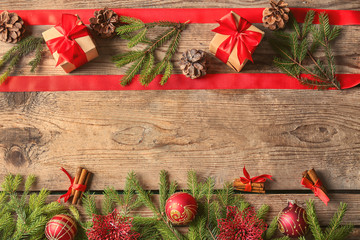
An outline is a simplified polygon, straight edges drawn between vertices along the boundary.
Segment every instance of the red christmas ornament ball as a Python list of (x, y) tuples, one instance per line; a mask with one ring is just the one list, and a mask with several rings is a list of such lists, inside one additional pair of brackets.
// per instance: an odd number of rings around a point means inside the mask
[(46, 238), (49, 240), (73, 240), (77, 232), (77, 228), (76, 223), (70, 216), (63, 214), (59, 214), (50, 219), (48, 223), (46, 224), (45, 231)]
[(195, 218), (197, 211), (197, 203), (194, 197), (187, 193), (181, 192), (180, 192), (173, 194), (166, 202), (165, 209), (166, 215), (170, 221), (174, 224), (179, 225), (185, 225), (189, 223)]
[(293, 238), (297, 238), (306, 234), (309, 228), (308, 228), (306, 211), (302, 208), (297, 205), (293, 202), (289, 201), (287, 207), (283, 209), (278, 221), (278, 227), (280, 231), (280, 232), (289, 237)]

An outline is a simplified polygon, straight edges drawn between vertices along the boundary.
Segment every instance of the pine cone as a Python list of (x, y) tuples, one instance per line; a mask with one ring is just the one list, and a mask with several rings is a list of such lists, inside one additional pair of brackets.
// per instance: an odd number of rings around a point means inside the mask
[(263, 17), (262, 22), (263, 20), (263, 25), (271, 30), (281, 29), (285, 27), (285, 25), (289, 19), (289, 14), (290, 10), (287, 6), (289, 5), (282, 0), (278, 0), (277, 4), (275, 0), (271, 0), (270, 3), (272, 7), (270, 8), (265, 8), (263, 12)]
[(99, 36), (103, 38), (109, 38), (115, 35), (115, 31), (116, 27), (120, 25), (120, 19), (118, 15), (112, 10), (105, 7), (105, 8), (99, 11), (94, 11), (94, 16), (96, 17), (90, 18), (90, 26), (97, 34)]
[(0, 15), (0, 39), (1, 41), (11, 43), (15, 43), (19, 41), (25, 31), (24, 24), (23, 20), (15, 13), (10, 13), (6, 11), (3, 11)]
[(191, 78), (192, 79), (198, 78), (202, 76), (206, 75), (206, 56), (205, 52), (201, 50), (191, 49), (182, 54), (182, 57), (180, 63), (180, 68), (181, 68), (184, 75)]

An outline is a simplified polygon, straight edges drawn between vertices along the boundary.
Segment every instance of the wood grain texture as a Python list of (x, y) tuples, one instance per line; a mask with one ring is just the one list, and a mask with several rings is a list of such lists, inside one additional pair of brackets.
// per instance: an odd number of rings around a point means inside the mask
[[(259, 1), (247, 0), (240, 1), (234, 0), (219, 0), (215, 1), (207, 0), (198, 1), (184, 0), (126, 0), (122, 1), (106, 0), (87, 1), (81, 0), (61, 0), (57, 1), (45, 0), (12, 0), (8, 1), (2, 1), (0, 4), (0, 9), (25, 9), (29, 8), (36, 9), (78, 9), (101, 8), (107, 6), (110, 8), (262, 8), (268, 5), (268, 0), (257, 0)], [(328, 9), (343, 9), (358, 10), (360, 9), (360, 5), (359, 1), (353, 0), (345, 0), (341, 1), (333, 0), (324, 0), (320, 1), (314, 0), (288, 0), (289, 6), (298, 7)]]
[[(302, 189), (300, 183), (301, 173), (305, 170), (314, 167), (321, 175), (325, 185), (331, 190), (338, 189), (360, 189), (359, 171), (360, 167), (359, 155), (360, 151), (359, 139), (360, 133), (359, 117), (360, 111), (358, 89), (343, 91), (288, 91), (258, 90), (184, 91), (56, 92), (29, 93), (17, 107), (9, 103), (9, 98), (23, 98), (22, 93), (0, 93), (0, 113), (2, 117), (0, 130), (6, 137), (0, 138), (2, 152), (0, 178), (9, 171), (24, 174), (34, 173), (39, 176), (39, 187), (46, 187), (52, 190), (65, 190), (67, 186), (67, 178), (58, 169), (62, 165), (74, 174), (78, 166), (84, 166), (94, 174), (92, 190), (100, 190), (111, 183), (118, 189), (123, 189), (126, 174), (131, 170), (135, 170), (149, 189), (156, 189), (159, 170), (164, 169), (184, 187), (188, 170), (195, 169), (202, 177), (213, 176), (218, 187), (226, 181), (230, 181), (242, 174), (242, 168), (245, 164), (252, 176), (266, 173), (274, 175), (275, 181), (268, 183), (266, 188), (271, 190)], [(7, 157), (7, 152), (15, 147), (16, 152)]]
[[(244, 194), (245, 199), (253, 205), (258, 210), (262, 204), (266, 204), (270, 205), (270, 209), (266, 217), (266, 222), (269, 223), (274, 217), (278, 215), (281, 210), (287, 206), (287, 201), (290, 199), (296, 199), (299, 205), (305, 208), (306, 206), (305, 202), (309, 199), (314, 199), (315, 207), (319, 222), (323, 226), (327, 226), (333, 215), (339, 206), (339, 202), (348, 202), (348, 210), (343, 219), (343, 224), (350, 223), (354, 224), (356, 226), (360, 226), (360, 201), (357, 195), (353, 194), (334, 194), (328, 206), (327, 206), (322, 202), (311, 194), (293, 194), (295, 195), (287, 194)], [(134, 210), (133, 214), (150, 217), (154, 215), (150, 210), (142, 206), (141, 208)], [(349, 239), (359, 239), (360, 235), (360, 229), (355, 229)], [(99, 209), (103, 200), (103, 195), (97, 195), (96, 198)], [(81, 214), (82, 220), (87, 220), (89, 219), (85, 213), (84, 213), (82, 208), (78, 208)], [(159, 196), (154, 194), (153, 198), (154, 202), (158, 203)], [(58, 196), (54, 195), (48, 199), (55, 202)]]

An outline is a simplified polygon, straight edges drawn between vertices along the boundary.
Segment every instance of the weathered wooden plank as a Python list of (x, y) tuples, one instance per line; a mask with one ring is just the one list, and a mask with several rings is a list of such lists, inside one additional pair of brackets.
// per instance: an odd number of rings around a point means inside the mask
[[(294, 195), (286, 194), (264, 194), (260, 195), (256, 194), (245, 194), (245, 199), (253, 205), (257, 210), (262, 204), (266, 204), (271, 207), (266, 219), (268, 224), (281, 210), (287, 206), (287, 200), (292, 199), (296, 199), (299, 205), (305, 207), (305, 202), (309, 199), (314, 199), (317, 214), (320, 224), (326, 227), (331, 218), (336, 211), (341, 201), (348, 203), (348, 210), (343, 220), (343, 224), (351, 223), (358, 227), (360, 226), (360, 201), (357, 195), (353, 194), (334, 194), (331, 199), (328, 206), (326, 206), (318, 199), (311, 194), (298, 194)], [(145, 216), (153, 216), (150, 210), (144, 208), (140, 208), (133, 213)], [(359, 239), (360, 235), (360, 229), (356, 228), (348, 239), (351, 240)], [(103, 199), (103, 195), (97, 195), (96, 198), (98, 207), (100, 207)], [(83, 219), (88, 219), (83, 212), (83, 208), (79, 207)], [(58, 196), (51, 196), (50, 200), (56, 200)], [(154, 201), (158, 201), (158, 195), (154, 195)], [(181, 230), (186, 232), (186, 228)], [(280, 233), (277, 234), (281, 237)]]
[(58, 170), (61, 165), (74, 173), (78, 166), (85, 166), (94, 173), (92, 188), (100, 190), (111, 184), (118, 189), (123, 189), (126, 174), (131, 170), (135, 170), (148, 189), (157, 189), (158, 174), (161, 169), (168, 170), (172, 179), (176, 179), (185, 188), (187, 170), (195, 169), (201, 177), (211, 176), (215, 178), (217, 186), (232, 180), (242, 174), (242, 167), (246, 164), (252, 176), (266, 173), (274, 175), (275, 181), (267, 183), (267, 189), (301, 189), (300, 180), (302, 171), (314, 167), (321, 174), (324, 184), (330, 189), (360, 189), (359, 171), (360, 167), (360, 149), (359, 145), (360, 125), (359, 91), (353, 89), (345, 91), (276, 91), (272, 90), (206, 91), (139, 91), (6, 93), (0, 93), (0, 112), (1, 118), (0, 139), (1, 153), (5, 157), (0, 159), (0, 177), (9, 172), (25, 174), (33, 173), (39, 176), (39, 188), (46, 187), (52, 190), (66, 190), (68, 178)]
[[(36, 0), (14, 0), (10, 1), (0, 3), (0, 9), (29, 9), (27, 8), (36, 9), (73, 9), (102, 8), (106, 6), (113, 8), (192, 8), (262, 8), (269, 5), (267, 0), (256, 1), (248, 0), (240, 1), (230, 0), (212, 1), (208, 0), (204, 1), (176, 0), (154, 0), (148, 1), (144, 0), (122, 1), (105, 0), (91, 1), (92, 2), (79, 0), (73, 1), (68, 1), (64, 0), (56, 1), (46, 0), (48, 1)], [(360, 4), (358, 1), (346, 0), (340, 2), (335, 0), (323, 1), (308, 0), (304, 1), (288, 0), (289, 5), (295, 7), (305, 7), (331, 9), (341, 9), (360, 10)]]
[[(179, 63), (182, 53), (189, 49), (194, 48), (203, 50), (207, 52), (208, 70), (208, 74), (221, 73), (235, 73), (235, 71), (228, 67), (210, 53), (208, 49), (209, 43), (215, 34), (210, 30), (215, 28), (218, 24), (190, 24), (187, 30), (183, 32), (178, 51), (173, 58), (175, 69), (174, 73), (180, 73)], [(117, 75), (126, 73), (127, 67), (117, 68), (111, 61), (112, 56), (118, 53), (128, 52), (127, 41), (116, 38), (114, 39), (96, 39), (100, 56), (73, 72), (72, 74), (81, 75), (113, 74)], [(337, 73), (360, 73), (360, 57), (360, 48), (350, 48), (349, 45), (360, 46), (360, 26), (344, 26), (341, 37), (335, 42), (334, 52), (337, 65)], [(265, 37), (253, 56), (254, 64), (248, 62), (241, 73), (276, 73), (280, 71), (273, 66), (272, 62), (275, 54), (270, 45), (268, 40), (272, 34), (266, 29)], [(55, 68), (55, 61), (47, 49), (44, 55), (41, 65), (36, 73), (31, 73), (28, 63), (33, 56), (26, 57), (20, 66), (21, 69), (13, 75), (67, 75), (60, 67)], [(31, 26), (30, 31), (37, 36), (41, 36), (41, 32), (45, 31), (50, 26)], [(2, 55), (13, 46), (5, 43), (0, 43), (0, 55)], [(158, 55), (160, 56), (165, 53), (166, 49), (162, 48)], [(318, 57), (325, 57), (324, 53), (319, 53)], [(134, 49), (142, 49), (142, 46), (138, 46)], [(261, 28), (260, 24), (254, 24)], [(155, 37), (156, 32), (152, 33)]]

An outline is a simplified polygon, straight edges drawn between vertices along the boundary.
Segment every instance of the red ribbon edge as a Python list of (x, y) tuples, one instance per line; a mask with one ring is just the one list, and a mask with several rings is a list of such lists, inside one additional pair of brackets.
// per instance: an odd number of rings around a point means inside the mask
[(60, 203), (62, 198), (64, 198), (64, 203), (66, 203), (70, 197), (73, 189), (76, 190), (80, 190), (78, 191), (85, 192), (86, 190), (87, 185), (78, 184), (74, 184), (74, 178), (71, 178), (70, 174), (62, 167), (60, 169), (66, 174), (70, 181), (70, 185), (68, 189), (67, 193), (64, 194), (60, 196), (57, 200), (58, 203)]
[[(166, 19), (170, 21), (179, 21), (184, 22), (191, 19), (191, 23), (214, 23), (215, 20), (220, 18), (232, 10), (236, 12), (247, 20), (252, 23), (262, 23), (262, 12), (265, 8), (177, 8), (160, 8), (140, 9), (133, 8), (129, 9), (123, 8), (111, 8), (120, 15), (129, 16), (139, 18), (145, 22), (159, 21), (160, 20)], [(26, 23), (28, 25), (53, 25), (57, 24), (63, 13), (77, 14), (84, 20), (84, 24), (89, 24), (89, 19), (93, 17), (94, 11), (100, 9), (79, 9), (39, 10), (7, 10), (10, 12), (15, 12), (19, 14)], [(360, 11), (352, 10), (338, 10), (322, 9), (300, 8), (290, 8), (297, 21), (303, 22), (307, 11), (309, 10), (313, 10), (317, 12), (326, 12), (329, 16), (331, 25), (360, 25)]]
[(329, 198), (321, 188), (323, 185), (319, 178), (315, 184), (313, 184), (313, 182), (308, 179), (304, 177), (303, 177), (301, 181), (302, 186), (309, 189), (313, 191), (315, 195), (316, 196), (326, 204), (324, 205), (328, 205), (328, 203), (330, 200)]
[[(162, 76), (158, 76), (147, 86), (142, 86), (138, 79), (137, 75), (130, 84), (124, 87), (118, 83), (123, 75), (76, 75), (72, 74), (64, 75), (42, 76), (10, 76), (0, 87), (0, 92), (22, 92), (45, 91), (107, 91), (111, 90), (116, 91), (143, 90), (192, 90), (215, 89), (285, 89), (312, 90), (301, 84), (295, 79), (281, 73), (230, 73), (208, 74), (203, 78), (194, 80), (186, 77), (182, 74), (173, 74), (165, 85), (158, 84)], [(360, 74), (336, 74), (341, 83), (342, 89), (352, 88), (360, 83)]]
[(266, 179), (273, 180), (271, 175), (265, 174), (261, 175), (251, 178), (250, 179), (250, 174), (249, 174), (244, 165), (243, 171), (243, 175), (244, 173), (245, 179), (244, 177), (240, 177), (240, 181), (244, 184), (246, 184), (245, 189), (244, 191), (251, 192), (252, 190), (251, 182), (252, 183), (261, 183), (266, 181)]

